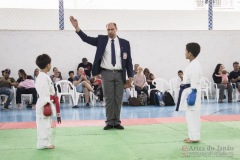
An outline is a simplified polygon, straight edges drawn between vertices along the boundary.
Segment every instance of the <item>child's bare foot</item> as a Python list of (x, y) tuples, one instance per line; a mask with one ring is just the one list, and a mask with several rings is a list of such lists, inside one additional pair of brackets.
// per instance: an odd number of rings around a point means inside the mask
[(191, 139), (189, 138), (187, 138), (182, 141), (185, 142)]
[(56, 147), (53, 145), (51, 145), (46, 148), (48, 149), (54, 149)]
[(199, 140), (193, 140), (192, 140), (189, 139), (183, 142), (187, 143), (199, 143)]

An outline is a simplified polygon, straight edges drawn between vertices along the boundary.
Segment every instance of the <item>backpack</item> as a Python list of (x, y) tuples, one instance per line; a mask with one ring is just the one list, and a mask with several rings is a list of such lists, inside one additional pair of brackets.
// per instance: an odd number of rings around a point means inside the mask
[(171, 94), (167, 91), (165, 91), (164, 94), (164, 100), (165, 106), (174, 106), (175, 104), (174, 100)]
[(165, 106), (164, 99), (164, 94), (162, 92), (158, 91), (155, 93), (154, 99), (155, 105), (164, 106)]
[(155, 93), (159, 91), (160, 90), (154, 89), (150, 91), (150, 105), (155, 105)]
[(140, 99), (140, 104), (143, 106), (147, 105), (147, 95), (145, 93), (141, 93), (138, 97), (139, 101)]
[(134, 97), (130, 97), (128, 100), (129, 104), (129, 106), (141, 106), (140, 100), (138, 98)]

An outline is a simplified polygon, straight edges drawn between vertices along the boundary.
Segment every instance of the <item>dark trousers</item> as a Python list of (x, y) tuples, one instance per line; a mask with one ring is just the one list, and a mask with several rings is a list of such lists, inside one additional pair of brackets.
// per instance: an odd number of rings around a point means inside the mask
[(137, 95), (140, 95), (141, 93), (142, 90), (147, 96), (149, 100), (148, 90), (148, 86), (145, 86), (142, 88), (138, 86), (135, 86), (135, 90), (137, 91)]
[(232, 93), (233, 89), (232, 85), (228, 83), (226, 88), (225, 84), (217, 84), (217, 86), (219, 89), (219, 100), (223, 100), (224, 98), (224, 90), (227, 89), (228, 96), (228, 100), (232, 100)]
[(5, 106), (7, 106), (8, 108), (8, 106), (12, 100), (14, 96), (14, 92), (12, 88), (5, 87), (1, 87), (0, 90), (0, 95), (3, 94), (8, 96), (7, 100), (5, 104)]
[(103, 83), (102, 84), (103, 90), (103, 94), (105, 98), (106, 118), (106, 124), (111, 125), (117, 125), (121, 123), (120, 119), (120, 115), (121, 109), (124, 86), (122, 78), (122, 72), (118, 72), (102, 70), (101, 74), (102, 76)]
[(22, 100), (21, 102), (21, 95), (24, 94), (32, 94), (33, 100), (32, 99), (32, 104), (34, 104), (35, 105), (37, 101), (37, 92), (35, 88), (31, 88), (27, 89), (23, 88), (17, 88), (16, 95), (16, 102), (17, 104), (21, 104)]

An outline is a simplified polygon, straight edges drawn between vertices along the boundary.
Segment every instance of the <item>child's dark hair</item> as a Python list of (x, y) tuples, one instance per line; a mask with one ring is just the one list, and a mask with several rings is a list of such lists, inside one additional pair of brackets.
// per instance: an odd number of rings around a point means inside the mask
[(184, 71), (180, 70), (179, 69), (178, 74), (181, 73), (183, 74), (183, 72)]
[(39, 55), (36, 59), (36, 64), (40, 69), (44, 69), (47, 65), (51, 63), (51, 59), (49, 55), (45, 54), (41, 54), (43, 55)]
[(222, 71), (222, 74), (227, 74), (227, 72), (224, 68)]
[(74, 71), (69, 71), (68, 75), (69, 73), (69, 77), (72, 72), (74, 75)]
[(197, 57), (200, 52), (200, 45), (198, 43), (192, 42), (193, 43), (189, 43), (186, 45), (186, 49), (189, 53), (190, 51), (194, 57)]

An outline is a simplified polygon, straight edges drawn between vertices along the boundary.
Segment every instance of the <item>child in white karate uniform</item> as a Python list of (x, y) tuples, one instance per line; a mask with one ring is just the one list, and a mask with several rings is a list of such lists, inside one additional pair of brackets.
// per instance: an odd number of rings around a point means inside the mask
[[(56, 147), (51, 143), (52, 137), (52, 130), (51, 132), (52, 118), (54, 116), (56, 116), (56, 109), (54, 105), (52, 103), (50, 99), (50, 96), (55, 94), (54, 85), (53, 87), (52, 81), (48, 75), (47, 76), (47, 72), (49, 72), (51, 68), (51, 58), (46, 54), (42, 54), (37, 57), (36, 62), (37, 66), (41, 69), (37, 78), (35, 84), (39, 97), (37, 101), (36, 108), (36, 115), (37, 135), (37, 149), (53, 149)], [(43, 113), (43, 106), (48, 103), (50, 103), (52, 110), (52, 116), (44, 116)], [(60, 113), (58, 113), (58, 116), (60, 116)]]
[(185, 56), (190, 62), (187, 67), (184, 73), (182, 85), (180, 87), (179, 97), (176, 110), (185, 111), (185, 113), (188, 129), (188, 138), (184, 139), (185, 144), (186, 143), (199, 142), (200, 138), (200, 120), (201, 98), (201, 93), (200, 80), (202, 76), (202, 71), (200, 63), (198, 62), (196, 58), (200, 52), (200, 48), (199, 44), (195, 43), (188, 43), (186, 46)]

